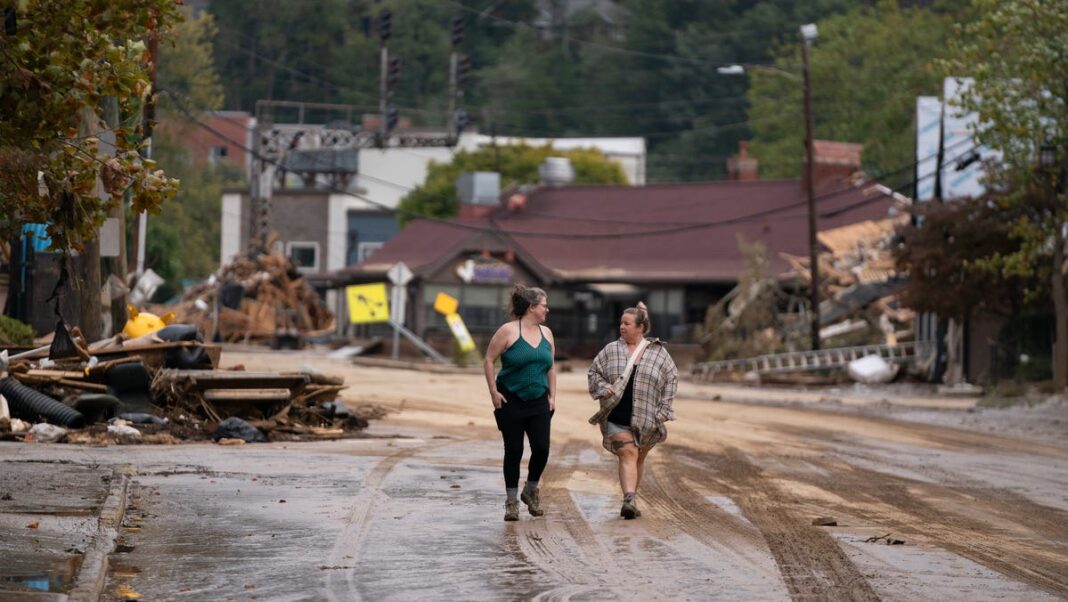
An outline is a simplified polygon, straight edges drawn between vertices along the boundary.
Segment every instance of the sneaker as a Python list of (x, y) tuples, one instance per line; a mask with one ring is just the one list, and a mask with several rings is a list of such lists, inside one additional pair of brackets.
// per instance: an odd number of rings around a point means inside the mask
[(504, 521), (519, 521), (519, 508), (517, 500), (508, 500), (505, 504), (505, 510)]
[(634, 519), (641, 516), (640, 512), (633, 501), (624, 501), (623, 506), (622, 504), (620, 515), (626, 520)]
[(521, 493), (520, 500), (527, 505), (529, 513), (534, 517), (542, 516), (544, 513), (540, 506), (540, 489), (525, 490)]

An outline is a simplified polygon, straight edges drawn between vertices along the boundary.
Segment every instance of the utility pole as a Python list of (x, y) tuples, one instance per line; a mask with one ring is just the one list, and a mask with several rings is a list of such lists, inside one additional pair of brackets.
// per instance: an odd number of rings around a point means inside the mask
[(470, 58), (463, 55), (459, 52), (459, 48), (463, 41), (465, 24), (462, 16), (457, 15), (453, 17), (451, 24), (451, 46), (449, 76), (448, 120), (448, 135), (451, 145), (455, 145), (458, 141), (460, 136), (469, 123), (469, 116), (462, 106), (464, 87), (471, 68)]
[(820, 297), (819, 284), (817, 221), (814, 186), (814, 159), (813, 116), (811, 106), (811, 82), (809, 58), (809, 47), (816, 40), (818, 33), (815, 23), (801, 26), (802, 46), (806, 160), (806, 190), (807, 196), (810, 272), (811, 340), (811, 350), (820, 350), (820, 332), (821, 328), (819, 312)]
[[(146, 99), (143, 112), (143, 136), (146, 142), (144, 153), (146, 159), (152, 159), (152, 137), (155, 113), (159, 38), (156, 32), (156, 17), (153, 13), (149, 23), (148, 49), (150, 61), (151, 92)], [(147, 224), (147, 213), (141, 212), (138, 217), (137, 229), (136, 266), (136, 279), (140, 278), (144, 271), (146, 248)]]
[(378, 147), (388, 146), (390, 134), (397, 121), (397, 110), (389, 101), (393, 94), (396, 79), (399, 75), (399, 59), (394, 63), (390, 60), (387, 42), (392, 33), (392, 14), (388, 9), (383, 9), (378, 16), (378, 32), (380, 40), (380, 73), (379, 90), (380, 94), (379, 105), (380, 122), (379, 126)]

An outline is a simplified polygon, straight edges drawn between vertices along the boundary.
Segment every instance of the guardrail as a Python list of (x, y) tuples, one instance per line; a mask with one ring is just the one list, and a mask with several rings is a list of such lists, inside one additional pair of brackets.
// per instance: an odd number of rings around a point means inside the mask
[(844, 368), (852, 361), (871, 355), (877, 355), (892, 363), (907, 363), (929, 354), (931, 350), (931, 343), (909, 341), (892, 345), (867, 345), (765, 355), (751, 358), (696, 363), (692, 370), (692, 375), (699, 380), (709, 380), (718, 373), (727, 372), (754, 372), (760, 374), (766, 374), (820, 370), (832, 368)]

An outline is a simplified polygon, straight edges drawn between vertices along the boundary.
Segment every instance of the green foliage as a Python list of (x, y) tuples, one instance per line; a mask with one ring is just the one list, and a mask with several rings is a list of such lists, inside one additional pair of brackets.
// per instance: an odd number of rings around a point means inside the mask
[[(221, 195), (224, 187), (241, 183), (241, 170), (224, 163), (214, 166), (194, 159), (188, 147), (180, 142), (199, 127), (177, 106), (170, 95), (163, 94), (160, 103), (160, 126), (155, 130), (153, 152), (158, 164), (182, 183), (172, 200), (162, 204), (159, 215), (149, 218), (146, 242), (146, 264), (166, 280), (155, 298), (165, 300), (179, 292), (182, 280), (204, 278), (219, 266), (219, 255)], [(184, 107), (198, 111), (208, 111), (220, 108), (223, 102), (223, 90), (214, 64), (213, 41), (217, 33), (211, 14), (203, 13), (197, 18), (190, 17), (176, 26), (173, 41), (160, 47), (158, 82), (160, 89), (172, 93)], [(130, 223), (137, 217), (130, 215)]]
[[(175, 26), (172, 38), (166, 43), (160, 44), (157, 75), (157, 87), (175, 95), (187, 106), (203, 111), (221, 109), (224, 101), (223, 89), (214, 63), (213, 42), (218, 33), (210, 13), (202, 13), (197, 17), (193, 17), (190, 12), (185, 12), (185, 19)], [(159, 98), (159, 112), (169, 118), (180, 114), (173, 105), (172, 97), (163, 93)]]
[(178, 139), (183, 130), (174, 131), (162, 127), (156, 135), (156, 155), (161, 165), (170, 173), (179, 177), (182, 184), (173, 200), (163, 204), (160, 214), (148, 220), (148, 235), (146, 241), (146, 265), (166, 279), (172, 292), (181, 292), (177, 287), (182, 280), (203, 278), (215, 271), (219, 265), (220, 216), (223, 188), (240, 184), (243, 175), (238, 168), (225, 164), (212, 166), (194, 161), (188, 149), (180, 144)]
[(986, 124), (976, 135), (983, 144), (1002, 151), (1004, 160), (988, 166), (991, 181), (999, 190), (999, 202), (1010, 212), (1013, 234), (1020, 243), (1014, 252), (991, 256), (984, 264), (1007, 275), (1028, 276), (1051, 273), (1052, 250), (1064, 242), (1061, 227), (1068, 219), (1068, 195), (1056, 169), (1038, 170), (1037, 148), (1050, 143), (1058, 148), (1058, 165), (1068, 160), (1068, 86), (1064, 83), (1068, 68), (1068, 10), (1062, 0), (1018, 0), (1007, 2), (975, 0), (975, 8), (984, 14), (983, 19), (959, 28), (960, 37), (950, 44), (951, 58), (940, 64), (947, 74), (967, 74), (974, 77), (974, 84), (963, 97), (964, 106), (978, 113), (980, 122)]
[(745, 101), (746, 79), (716, 74), (716, 64), (767, 62), (770, 50), (783, 40), (796, 38), (797, 25), (863, 4), (860, 0), (769, 0), (757, 3), (690, 0), (624, 0), (567, 14), (559, 9), (548, 26), (534, 26), (538, 3), (533, 0), (461, 0), (445, 2), (438, 0), (307, 0), (297, 3), (280, 0), (260, 0), (252, 11), (245, 0), (212, 0), (210, 7), (219, 28), (215, 52), (226, 91), (226, 108), (252, 111), (257, 99), (284, 99), (351, 104), (367, 114), (378, 113), (379, 40), (360, 30), (363, 18), (374, 19), (383, 8), (393, 12), (390, 52), (404, 61), (394, 102), (402, 115), (417, 125), (443, 127), (446, 122), (449, 30), (453, 15), (465, 20), (465, 39), (458, 50), (471, 57), (475, 70), (462, 100), (483, 133), (546, 137), (579, 136), (644, 136), (648, 142), (647, 177), (648, 181), (714, 179), (724, 176), (727, 156), (737, 151), (737, 140), (749, 138)]
[(18, 320), (6, 316), (0, 315), (0, 346), (10, 346), (27, 347), (33, 344), (34, 338), (34, 332), (32, 327)]
[[(924, 8), (901, 8), (895, 0), (882, 0), (874, 7), (857, 7), (845, 14), (828, 17), (818, 22), (819, 38), (810, 51), (814, 138), (863, 143), (863, 166), (870, 174), (878, 176), (914, 161), (915, 137), (913, 125), (916, 96), (938, 93), (942, 77), (932, 66), (932, 60), (943, 55), (946, 42), (952, 32), (952, 17)], [(748, 95), (751, 107), (749, 115), (754, 134), (750, 150), (760, 161), (761, 176), (773, 178), (798, 177), (802, 169), (804, 128), (802, 94), (800, 41), (798, 35), (775, 51), (775, 63), (779, 70), (754, 70)], [(913, 175), (910, 170), (888, 184), (907, 182)], [(784, 76), (782, 72), (797, 74), (797, 79)]]
[[(1048, 278), (1055, 323), (1053, 366), (1054, 381), (1058, 390), (1068, 389), (1068, 287), (1064, 271), (1066, 262), (1064, 225), (1068, 222), (1068, 184), (1064, 166), (1068, 166), (1068, 56), (1068, 11), (1063, 0), (974, 0), (973, 5), (982, 18), (958, 29), (958, 35), (950, 44), (950, 58), (941, 64), (948, 75), (968, 74), (975, 82), (963, 93), (963, 107), (976, 112), (982, 126), (976, 133), (977, 140), (1002, 152), (1002, 160), (988, 165), (988, 177), (1019, 245), (1013, 252), (986, 257), (982, 265), (1005, 276)], [(1039, 167), (1037, 148), (1050, 144), (1056, 152), (1056, 166)]]
[[(151, 29), (165, 37), (178, 16), (173, 0), (22, 0), (17, 3), (18, 27), (15, 37), (5, 37), (0, 47), (0, 153), (0, 235), (5, 240), (15, 234), (24, 222), (47, 222), (54, 248), (80, 248), (84, 241), (92, 240), (107, 214), (129, 192), (135, 208), (155, 212), (161, 202), (174, 194), (178, 183), (139, 155), (141, 141), (141, 104), (150, 92), (149, 57), (145, 41)], [(120, 125), (114, 130), (115, 150), (113, 158), (99, 137), (107, 127), (103, 119), (106, 104), (117, 106)], [(38, 172), (47, 190), (42, 194), (38, 182)], [(98, 194), (100, 183), (106, 194)]]
[(501, 173), (502, 187), (534, 183), (539, 180), (538, 167), (550, 156), (568, 158), (575, 169), (575, 184), (626, 184), (625, 177), (619, 165), (606, 159), (600, 151), (590, 149), (556, 150), (550, 145), (540, 146), (515, 145), (498, 147), (496, 152), (490, 147), (471, 152), (459, 152), (449, 164), (431, 163), (425, 183), (402, 198), (398, 208), (402, 225), (417, 215), (442, 218), (455, 216), (458, 212), (459, 202), (455, 188), (455, 181), (463, 172), (497, 171)]

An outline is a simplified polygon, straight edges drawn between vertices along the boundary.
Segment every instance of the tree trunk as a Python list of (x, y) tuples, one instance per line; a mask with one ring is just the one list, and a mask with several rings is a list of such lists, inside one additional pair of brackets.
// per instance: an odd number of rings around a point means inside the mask
[(99, 241), (95, 239), (85, 244), (84, 249), (72, 265), (70, 275), (72, 286), (76, 291), (78, 297), (79, 311), (78, 325), (88, 341), (93, 342), (102, 338), (102, 306), (100, 300), (101, 278)]
[(1057, 227), (1057, 232), (1054, 237), (1054, 247), (1052, 277), (1052, 287), (1055, 322), (1055, 340), (1053, 358), (1053, 374), (1055, 387), (1060, 392), (1064, 392), (1068, 387), (1068, 291), (1065, 287), (1065, 254), (1064, 250), (1065, 240), (1061, 233), (1061, 229)]

